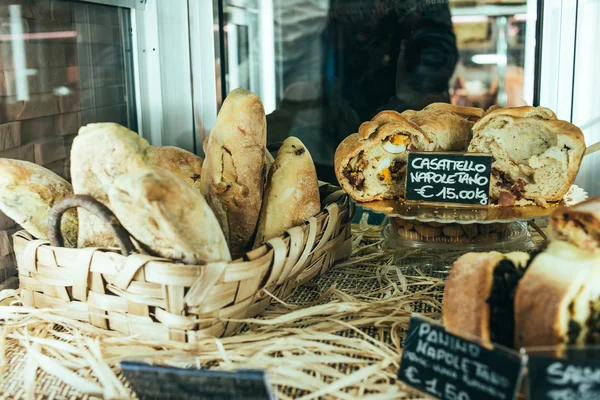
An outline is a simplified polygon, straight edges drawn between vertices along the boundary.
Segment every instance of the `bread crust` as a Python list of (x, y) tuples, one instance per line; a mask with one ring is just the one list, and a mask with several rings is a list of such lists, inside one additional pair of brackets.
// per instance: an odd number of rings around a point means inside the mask
[[(569, 305), (580, 293), (586, 282), (595, 275), (593, 270), (598, 268), (597, 261), (588, 261), (570, 245), (566, 243), (554, 241), (550, 244), (547, 249), (535, 258), (518, 284), (515, 296), (515, 344), (517, 348), (529, 346), (547, 346), (563, 344), (567, 339), (569, 317)], [(584, 265), (573, 265), (575, 259), (584, 261)], [(597, 278), (588, 283), (594, 285), (599, 284)], [(583, 305), (587, 305), (587, 299), (579, 298)]]
[[(94, 123), (80, 128), (78, 136), (74, 138), (71, 154), (71, 174), (74, 194), (90, 195), (105, 205), (110, 208), (107, 193), (110, 187), (118, 176), (131, 172), (146, 166), (146, 153), (150, 147), (147, 141), (142, 138), (136, 133), (116, 123)], [(78, 247), (117, 247), (117, 242), (113, 235), (111, 230), (106, 227), (105, 223), (87, 211), (78, 209), (79, 231)]]
[(432, 103), (424, 109), (436, 109), (448, 111), (460, 115), (465, 116), (469, 116), (481, 118), (484, 114), (484, 110), (476, 107), (472, 107), (458, 106), (446, 103), (441, 103)]
[(159, 256), (189, 264), (199, 264), (222, 261), (230, 261), (231, 257), (223, 234), (214, 214), (199, 191), (187, 183), (185, 179), (174, 172), (158, 167), (145, 167), (134, 172), (118, 176), (108, 193), (112, 209), (123, 226), (141, 243), (148, 249)]
[(469, 151), (479, 151), (479, 143), (483, 138), (482, 133), (488, 124), (504, 120), (531, 119), (542, 125), (547, 130), (557, 136), (558, 145), (568, 147), (568, 162), (566, 174), (566, 178), (554, 195), (544, 195), (526, 192), (522, 197), (532, 200), (560, 201), (567, 192), (574, 181), (579, 170), (585, 149), (584, 135), (578, 127), (566, 121), (558, 120), (555, 114), (549, 109), (542, 107), (522, 106), (524, 107), (506, 108), (498, 108), (488, 113), (473, 126), (473, 137), (469, 146)]
[(362, 151), (366, 152), (371, 148), (379, 144), (388, 138), (400, 133), (406, 134), (411, 137), (411, 143), (419, 143), (419, 148), (430, 146), (427, 137), (419, 127), (402, 118), (395, 122), (388, 123), (383, 125), (378, 128), (376, 133), (371, 135), (365, 139), (361, 138), (358, 133), (353, 134), (344, 139), (337, 148), (334, 157), (334, 168), (337, 179), (341, 186), (351, 197), (357, 201), (366, 201), (379, 200), (383, 198), (382, 196), (368, 196), (364, 193), (355, 189), (343, 175), (343, 171), (351, 158), (356, 156)]
[(466, 253), (456, 260), (446, 281), (443, 300), (443, 322), (447, 329), (458, 334), (465, 333), (481, 338), (486, 341), (490, 341), (490, 309), (487, 300), (491, 293), (493, 282), (493, 275), (495, 267), (504, 257), (500, 252), (490, 252), (488, 253)]
[(400, 114), (396, 111), (392, 110), (385, 110), (387, 111), (382, 111), (373, 117), (371, 121), (367, 121), (361, 124), (358, 131), (358, 135), (361, 139), (365, 139), (375, 132), (376, 132), (379, 127), (385, 124), (392, 122), (402, 122), (407, 120)]
[(147, 164), (154, 165), (163, 168), (175, 173), (198, 190), (200, 190), (200, 180), (201, 176), (203, 159), (195, 154), (180, 148), (172, 146), (153, 146), (148, 150), (147, 157)]
[[(38, 239), (48, 239), (48, 221), (51, 209), (55, 202), (65, 197), (73, 194), (72, 186), (65, 180), (51, 171), (32, 163), (26, 161), (6, 159), (0, 159), (0, 210), (6, 215)], [(76, 247), (78, 226), (76, 210), (70, 210), (62, 217), (61, 230), (67, 247)]]
[(258, 225), (254, 248), (273, 238), (281, 236), (288, 229), (301, 224), (320, 212), (320, 201), (317, 174), (314, 164), (309, 152), (300, 140), (294, 137), (289, 137), (284, 141), (270, 170)]
[(235, 89), (225, 99), (205, 148), (206, 156), (203, 166), (201, 181), (201, 191), (214, 212), (225, 235), (234, 259), (252, 246), (258, 220), (262, 201), (265, 171), (266, 133), (266, 119), (264, 109), (260, 99), (255, 93), (242, 89)]

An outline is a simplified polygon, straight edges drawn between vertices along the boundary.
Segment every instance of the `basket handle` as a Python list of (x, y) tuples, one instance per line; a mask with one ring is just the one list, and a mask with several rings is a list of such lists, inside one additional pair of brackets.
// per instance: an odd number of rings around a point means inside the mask
[(133, 245), (130, 239), (130, 236), (126, 229), (122, 226), (111, 210), (91, 196), (85, 195), (74, 195), (63, 198), (55, 203), (50, 212), (48, 227), (48, 236), (51, 245), (57, 247), (64, 247), (64, 242), (61, 230), (61, 219), (63, 214), (68, 210), (74, 208), (82, 208), (99, 218), (108, 225), (116, 238), (122, 254), (126, 256), (133, 252)]

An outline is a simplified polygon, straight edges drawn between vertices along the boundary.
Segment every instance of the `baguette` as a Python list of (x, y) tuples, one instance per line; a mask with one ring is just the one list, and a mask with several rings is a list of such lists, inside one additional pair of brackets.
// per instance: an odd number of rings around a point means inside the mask
[[(0, 211), (13, 220), (37, 239), (48, 239), (48, 221), (51, 209), (54, 203), (62, 198), (73, 194), (73, 189), (68, 182), (54, 173), (38, 165), (25, 161), (5, 159), (0, 159)], [(71, 210), (63, 216), (61, 228), (67, 247), (76, 247), (78, 224), (76, 210)]]
[(146, 167), (131, 173), (122, 175), (117, 178), (108, 193), (112, 210), (122, 224), (146, 249), (159, 256), (189, 264), (200, 264), (221, 261), (230, 261), (231, 257), (223, 234), (214, 214), (201, 194), (176, 173), (157, 167)]
[(274, 237), (281, 236), (288, 229), (302, 223), (320, 211), (320, 202), (317, 176), (315, 167), (309, 152), (300, 140), (294, 137), (289, 137), (284, 142), (278, 153), (268, 176), (267, 186), (260, 215), (254, 247), (258, 246)]
[(225, 99), (205, 148), (206, 158), (203, 165), (201, 180), (201, 191), (217, 218), (234, 257), (238, 257), (252, 246), (261, 207), (265, 175), (266, 123), (265, 113), (260, 98), (247, 90), (236, 89)]

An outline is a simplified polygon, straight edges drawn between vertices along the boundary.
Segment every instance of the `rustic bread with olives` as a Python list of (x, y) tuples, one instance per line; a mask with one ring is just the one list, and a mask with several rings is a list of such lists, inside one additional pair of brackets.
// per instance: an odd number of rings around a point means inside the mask
[(172, 146), (153, 146), (148, 149), (147, 156), (147, 164), (157, 166), (168, 170), (175, 173), (186, 180), (190, 184), (200, 190), (200, 182), (203, 159), (200, 157), (186, 150)]
[(491, 153), (493, 157), (492, 172), (489, 197), (502, 206), (521, 205), (527, 204), (534, 200), (540, 202), (561, 200), (568, 191), (578, 172), (585, 149), (584, 136), (580, 129), (569, 122), (559, 120), (551, 110), (541, 107), (524, 106), (513, 108), (498, 108), (488, 113), (473, 126), (473, 138), (468, 148), (469, 152)]
[(129, 233), (149, 251), (159, 256), (190, 264), (199, 264), (220, 261), (230, 261), (231, 257), (223, 234), (214, 214), (201, 194), (176, 173), (157, 167), (146, 167), (127, 174), (123, 174), (116, 178), (108, 193), (111, 207), (116, 216)]
[[(32, 163), (24, 161), (7, 159), (0, 159), (0, 210), (32, 235), (39, 239), (48, 239), (48, 221), (51, 209), (55, 202), (74, 193), (71, 184), (51, 171)], [(76, 210), (71, 210), (62, 217), (61, 228), (67, 247), (76, 247), (78, 224)]]
[[(107, 195), (109, 188), (120, 175), (134, 171), (146, 165), (146, 154), (149, 148), (148, 142), (135, 133), (117, 123), (94, 123), (80, 128), (78, 136), (74, 139), (71, 152), (71, 174), (73, 187), (75, 194), (90, 195), (105, 205), (110, 208)], [(79, 208), (79, 232), (78, 247), (116, 247), (117, 243), (112, 233), (102, 221), (87, 211)]]
[(583, 344), (600, 343), (599, 332), (589, 329), (596, 326), (598, 319), (598, 302), (600, 298), (600, 260), (597, 255), (583, 251), (570, 243), (559, 241), (552, 241), (545, 250), (536, 257), (519, 283), (515, 295), (515, 339), (516, 347), (537, 346), (549, 346), (565, 344)]
[(264, 109), (260, 99), (255, 93), (242, 89), (236, 89), (231, 92), (224, 101), (206, 145), (205, 151), (206, 155), (201, 178), (201, 191), (214, 212), (226, 238), (233, 256), (237, 257), (252, 246), (262, 202), (265, 173), (266, 129), (266, 119)]
[(301, 224), (309, 218), (319, 213), (320, 209), (320, 202), (317, 175), (314, 164), (309, 152), (300, 140), (294, 137), (289, 137), (283, 143), (271, 168), (268, 176), (266, 190), (260, 215), (254, 247), (258, 247), (263, 243), (275, 237), (280, 237), (287, 229)]
[(421, 129), (397, 114), (393, 122), (386, 123), (371, 131), (372, 127), (363, 125), (359, 128), (359, 132), (349, 136), (341, 142), (335, 153), (334, 166), (337, 179), (341, 186), (354, 200), (362, 202), (376, 200), (397, 198), (405, 195), (405, 175), (409, 150), (417, 150), (422, 151), (428, 149), (430, 142)]
[(487, 253), (467, 253), (456, 260), (446, 282), (443, 300), (443, 322), (447, 329), (458, 334), (465, 333), (482, 339), (486, 341), (492, 341), (509, 347), (513, 347), (514, 331), (513, 296), (514, 290), (526, 267), (530, 260), (528, 253), (518, 252), (503, 254), (496, 252)]

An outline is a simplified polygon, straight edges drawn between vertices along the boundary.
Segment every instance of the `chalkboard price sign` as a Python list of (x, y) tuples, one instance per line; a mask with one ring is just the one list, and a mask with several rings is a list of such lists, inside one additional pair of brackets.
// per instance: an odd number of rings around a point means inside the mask
[(256, 370), (243, 370), (231, 372), (196, 369), (185, 369), (166, 366), (155, 366), (144, 363), (128, 361), (122, 361), (121, 370), (130, 383), (133, 390), (140, 400), (153, 399), (168, 400), (172, 399), (205, 400), (229, 399), (254, 400), (269, 400), (273, 398), (264, 371)]
[(467, 400), (490, 399), (507, 400), (514, 399), (520, 384), (523, 365), (521, 356), (517, 352), (495, 348), (491, 349), (447, 332), (443, 326), (418, 317), (412, 317), (403, 350), (398, 379), (420, 391), (441, 399), (452, 400)]
[(550, 357), (530, 355), (528, 363), (529, 400), (585, 400), (600, 399), (600, 359), (565, 360)]
[(448, 203), (453, 203), (487, 205), (489, 200), (489, 191), (492, 157), (488, 155), (473, 153), (424, 153), (410, 152), (408, 156), (408, 169), (406, 181), (406, 200)]

